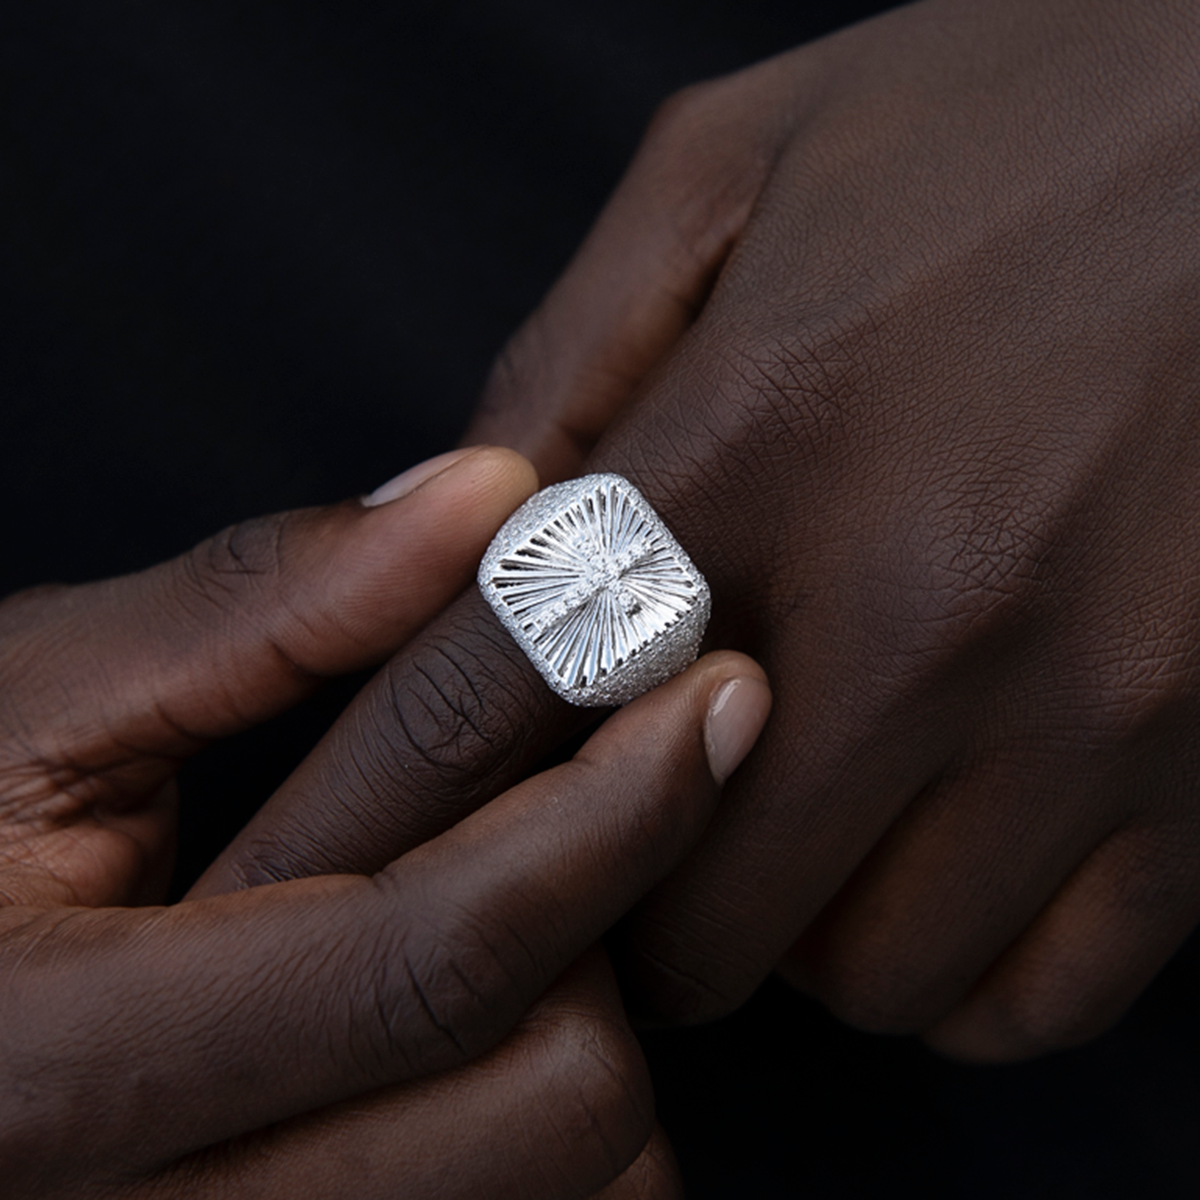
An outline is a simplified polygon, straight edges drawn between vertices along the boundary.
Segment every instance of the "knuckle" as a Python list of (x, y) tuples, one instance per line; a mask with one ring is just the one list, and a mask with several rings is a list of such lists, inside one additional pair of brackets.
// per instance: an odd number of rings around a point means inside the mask
[(669, 1142), (656, 1130), (640, 1156), (610, 1189), (604, 1192), (596, 1200), (684, 1200), (683, 1187)]
[(392, 757), (403, 763), (409, 780), (419, 779), (424, 797), (454, 805), (466, 786), (471, 792), (482, 762), (502, 773), (506, 761), (518, 752), (523, 735), (514, 715), (537, 710), (531, 681), (521, 671), (505, 669), (514, 662), (510, 649), (496, 637), (477, 628), (468, 632), (451, 629), (427, 640), (419, 659), (396, 659), (385, 674), (386, 717), (380, 729), (392, 743)]
[[(703, 337), (695, 351), (686, 386), (663, 392), (660, 403), (643, 420), (650, 435), (622, 448), (635, 467), (645, 472), (687, 518), (687, 501), (726, 503), (731, 490), (751, 513), (780, 502), (779, 490), (762, 488), (761, 477), (787, 482), (780, 485), (800, 491), (809, 477), (807, 463), (830, 465), (832, 456), (862, 449), (863, 438), (871, 436), (870, 422), (858, 422), (858, 356), (848, 332), (837, 352), (829, 344), (840, 338), (843, 325), (830, 316), (831, 329), (823, 331), (818, 320), (804, 335), (763, 327), (747, 337)], [(844, 436), (853, 421), (864, 426), (852, 437)]]
[(998, 1010), (1000, 1041), (1005, 1048), (1001, 1055), (1014, 1060), (1035, 1058), (1083, 1044), (1106, 1030), (1115, 1018), (1090, 1001), (1066, 973), (1052, 972), (1032, 981), (1026, 981), (999, 999)]
[(232, 525), (200, 545), (195, 552), (198, 567), (207, 574), (217, 578), (228, 577), (272, 575), (279, 574), (283, 557), (282, 546), (284, 531), (288, 521), (288, 514), (251, 519)]
[(890, 512), (870, 514), (867, 518), (883, 522), (877, 550), (864, 558), (864, 594), (886, 622), (889, 643), (884, 653), (908, 674), (912, 670), (925, 677), (943, 678), (945, 670), (970, 659), (973, 672), (1001, 666), (1007, 652), (1022, 643), (1052, 602), (1043, 568), (1054, 552), (1055, 530), (1050, 500), (1013, 493), (1009, 484), (969, 465), (922, 477), (920, 491), (913, 491), (901, 482), (885, 482), (897, 499)]
[[(401, 929), (385, 932), (371, 949), (364, 1007), (375, 1016), (366, 1027), (368, 1061), (379, 1065), (382, 1079), (392, 1077), (396, 1063), (409, 1075), (423, 1075), (467, 1063), (492, 1047), (511, 1029), (529, 999), (513, 955), (521, 951), (508, 931), (468, 913), (439, 911), (435, 920), (421, 918), (419, 901)], [(376, 878), (380, 886), (388, 887), (385, 876)]]
[(243, 595), (247, 587), (278, 579), (283, 573), (285, 557), (285, 534), (294, 514), (278, 514), (248, 520), (228, 527), (200, 544), (176, 561), (176, 583), (186, 605), (190, 599), (206, 608), (213, 607), (224, 609)]
[(557, 1144), (570, 1149), (573, 1160), (572, 1169), (593, 1178), (616, 1179), (636, 1160), (650, 1137), (654, 1111), (653, 1091), (649, 1073), (638, 1043), (628, 1028), (594, 1012), (567, 1011), (556, 1016), (550, 1028), (541, 1030), (541, 1052), (539, 1056), (540, 1092)]
[(1033, 618), (1038, 595), (1037, 552), (1022, 547), (1015, 527), (996, 539), (959, 525), (956, 534), (915, 527), (915, 522), (887, 550), (867, 563), (873, 585), (863, 590), (886, 623), (887, 643), (879, 647), (879, 671), (917, 686), (924, 682), (937, 687), (948, 677), (966, 679), (965, 674), (946, 675), (969, 661), (972, 675), (1002, 668), (1008, 648), (1015, 646)]
[(717, 109), (717, 98), (724, 95), (723, 81), (719, 79), (696, 81), (675, 91), (660, 102), (651, 119), (646, 136), (648, 142), (691, 137), (711, 124)]
[(737, 77), (725, 77), (693, 84), (671, 95), (658, 108), (648, 128), (633, 170), (658, 198), (669, 197), (669, 203), (655, 205), (654, 219), (667, 229), (673, 226), (675, 252), (681, 262), (707, 273), (745, 227), (776, 157), (777, 132), (763, 125)]
[(335, 838), (326, 828), (313, 828), (309, 822), (293, 820), (288, 814), (276, 817), (274, 825), (262, 830), (251, 830), (240, 845), (229, 865), (234, 885), (239, 890), (337, 871), (338, 863), (330, 851)]
[(934, 513), (923, 514), (921, 531), (930, 549), (923, 567), (926, 585), (913, 591), (928, 598), (928, 607), (917, 614), (923, 626), (951, 626), (961, 631), (963, 641), (974, 641), (1020, 623), (1028, 615), (1040, 594), (1039, 569), (1049, 544), (1048, 521), (1019, 498), (1005, 494), (1003, 485), (987, 480), (969, 478), (950, 481), (951, 510), (942, 523)]
[(810, 506), (822, 498), (804, 494), (819, 474), (835, 467), (834, 457), (860, 449), (870, 428), (845, 437), (852, 421), (857, 421), (855, 353), (847, 347), (839, 358), (819, 345), (822, 335), (816, 332), (811, 340), (761, 329), (751, 337), (733, 339), (709, 337), (700, 341), (685, 388), (672, 388), (643, 422), (650, 435), (622, 448), (636, 470), (647, 475), (685, 528), (690, 523), (707, 530), (725, 526), (731, 496), (744, 516), (738, 524), (740, 532), (751, 531), (751, 540), (788, 538), (787, 525), (776, 520), (779, 504)]
[(779, 133), (761, 120), (761, 94), (757, 71), (752, 69), (695, 81), (676, 90), (659, 103), (648, 124), (643, 145), (658, 151), (675, 151), (679, 161), (716, 176), (724, 173), (712, 152), (714, 145), (731, 156), (743, 157), (760, 141), (768, 137), (779, 139)]
[[(736, 398), (753, 413), (754, 433), (777, 452), (812, 460), (850, 449), (861, 457), (881, 423), (863, 419), (863, 397), (869, 394), (879, 319), (868, 305), (842, 302), (825, 311), (808, 313), (802, 330), (766, 317), (753, 335), (720, 346), (716, 377), (719, 393)], [(855, 437), (845, 437), (853, 425)]]
[(710, 1022), (732, 1014), (749, 998), (768, 970), (760, 964), (773, 961), (769, 952), (754, 951), (744, 930), (731, 935), (724, 921), (715, 929), (707, 920), (697, 925), (695, 912), (686, 917), (686, 927), (658, 914), (652, 925), (639, 930), (636, 940), (613, 947), (619, 956), (620, 975), (629, 992), (632, 1009), (669, 1025), (690, 1025)]
[(941, 1007), (931, 999), (927, 981), (917, 976), (907, 962), (896, 956), (877, 952), (870, 955), (839, 953), (820, 965), (816, 991), (823, 1004), (841, 1022), (860, 1031), (877, 1034), (904, 1035), (918, 1032), (926, 1028), (940, 1015)]
[(1119, 851), (1119, 866), (1106, 873), (1106, 889), (1112, 922), (1124, 925), (1134, 923), (1150, 929), (1191, 928), (1200, 894), (1195, 865), (1200, 848), (1200, 814), (1195, 813), (1189, 787), (1181, 795), (1183, 811), (1167, 819), (1156, 819), (1153, 825), (1128, 828), (1114, 836), (1110, 845)]

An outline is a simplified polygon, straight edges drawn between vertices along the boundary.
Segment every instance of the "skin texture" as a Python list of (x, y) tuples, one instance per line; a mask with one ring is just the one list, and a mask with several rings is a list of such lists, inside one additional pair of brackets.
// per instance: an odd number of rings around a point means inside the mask
[(446, 832), (371, 873), (347, 870), (154, 907), (170, 866), (176, 766), (207, 742), (268, 718), (307, 695), (323, 678), (385, 659), (465, 584), (497, 526), (537, 483), (528, 462), (508, 450), (477, 449), (382, 494), (391, 502), (290, 513), (244, 523), (155, 570), (97, 584), (23, 592), (0, 605), (0, 1173), (6, 1198), (335, 1197), (669, 1198), (678, 1194), (678, 1175), (653, 1116), (653, 1091), (598, 937), (686, 855), (710, 819), (722, 782), (753, 744), (771, 703), (761, 669), (738, 653), (716, 653), (607, 720), (572, 759), (524, 781)]
[[(1146, 985), (1200, 916), (1198, 711), (1200, 287), (1200, 18), (1180, 0), (932, 0), (673, 97), (654, 121), (635, 163), (562, 279), (501, 357), (469, 437), (510, 444), (531, 456), (545, 482), (586, 468), (626, 473), (658, 509), (714, 587), (714, 642), (754, 653), (776, 683), (776, 717), (700, 847), (623, 925), (618, 967), (630, 1003), (655, 1020), (704, 1021), (736, 1007), (774, 967), (857, 1027), (891, 1033), (921, 1032), (944, 1053), (982, 1062), (1022, 1058), (1082, 1042), (1111, 1025)], [(549, 696), (478, 600), (467, 596), (431, 625), (360, 699), (349, 722), (278, 795), (212, 874), (223, 886), (389, 860), (508, 786), (574, 726), (575, 715)], [(378, 796), (402, 765), (407, 783), (398, 803)]]

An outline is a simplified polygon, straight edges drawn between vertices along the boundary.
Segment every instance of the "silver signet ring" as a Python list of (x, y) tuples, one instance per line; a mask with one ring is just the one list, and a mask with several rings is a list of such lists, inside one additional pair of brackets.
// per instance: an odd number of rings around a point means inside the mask
[(703, 576), (639, 491), (619, 474), (595, 474), (543, 489), (517, 510), (497, 533), (481, 563), (477, 580), (484, 596), (525, 654), (555, 692), (577, 706), (594, 707), (624, 704), (682, 670), (695, 659), (711, 610), (710, 590)]

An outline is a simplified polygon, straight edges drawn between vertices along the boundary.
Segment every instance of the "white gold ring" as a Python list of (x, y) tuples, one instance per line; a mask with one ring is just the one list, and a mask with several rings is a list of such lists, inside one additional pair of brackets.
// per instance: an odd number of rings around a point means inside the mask
[(574, 705), (593, 707), (625, 704), (694, 662), (711, 610), (708, 583), (639, 491), (617, 474), (595, 474), (543, 489), (514, 513), (496, 535), (482, 561), (478, 575), (480, 589), (497, 616), (553, 690)]

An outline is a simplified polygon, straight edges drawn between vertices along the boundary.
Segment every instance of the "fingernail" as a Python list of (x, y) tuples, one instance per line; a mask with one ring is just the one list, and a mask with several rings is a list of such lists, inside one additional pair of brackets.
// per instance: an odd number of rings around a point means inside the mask
[(723, 784), (743, 760), (755, 743), (765, 723), (771, 707), (771, 691), (761, 680), (751, 677), (739, 677), (725, 683), (717, 692), (710, 705), (706, 719), (705, 742), (711, 771), (718, 784)]
[(448, 452), (429, 459), (394, 477), (361, 499), (363, 506), (372, 507), (383, 505), (408, 495), (423, 483), (446, 470), (462, 459), (477, 451), (482, 447), (469, 447)]

